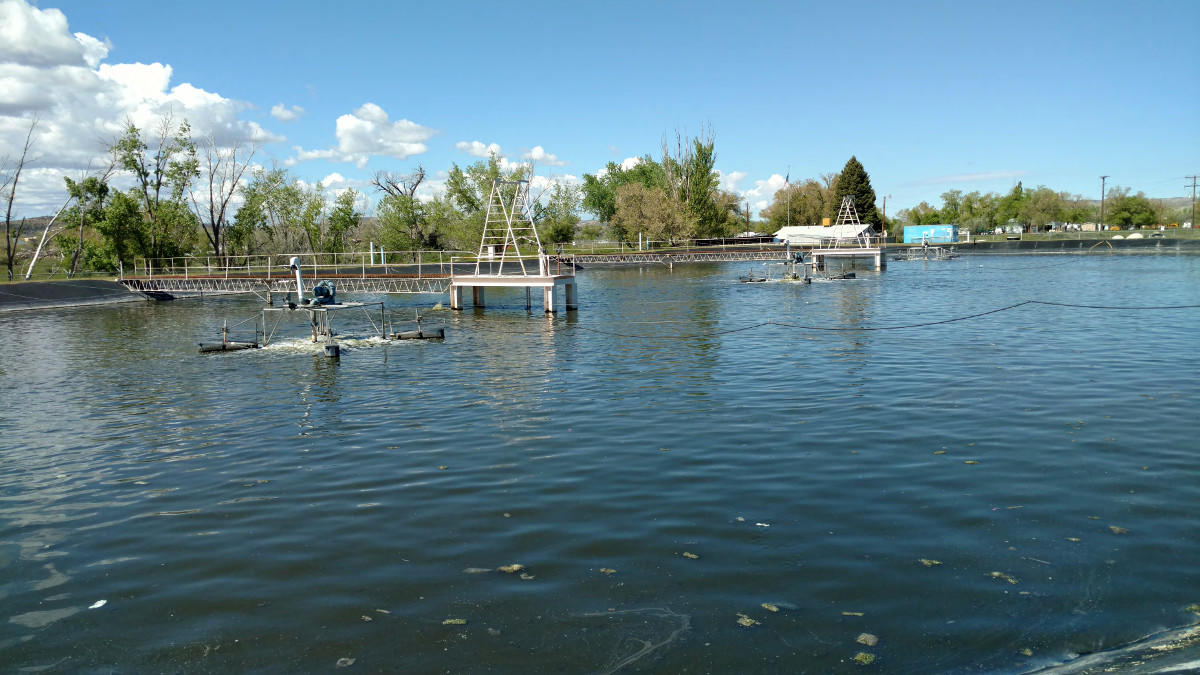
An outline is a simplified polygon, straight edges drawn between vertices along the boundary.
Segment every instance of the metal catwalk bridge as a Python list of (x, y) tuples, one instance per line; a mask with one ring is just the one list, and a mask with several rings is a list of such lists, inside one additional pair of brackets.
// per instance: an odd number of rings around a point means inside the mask
[[(448, 294), (456, 278), (476, 275), (478, 265), (492, 265), (491, 274), (504, 274), (511, 262), (481, 263), (477, 253), (458, 251), (406, 251), (389, 254), (386, 264), (375, 253), (289, 254), (269, 256), (230, 256), (225, 259), (194, 257), (138, 261), (135, 272), (124, 271), (118, 281), (131, 290), (151, 294), (159, 293), (186, 296), (251, 293), (262, 295), (287, 293), (295, 290), (294, 272), (287, 261), (299, 257), (305, 283), (332, 279), (340, 293)], [(797, 253), (809, 256), (870, 257), (880, 255), (880, 248), (861, 249), (855, 246), (788, 247), (784, 245), (685, 247), (644, 251), (613, 248), (582, 253), (549, 255), (549, 274), (573, 273), (576, 267), (592, 265), (629, 265), (731, 262), (787, 260)]]

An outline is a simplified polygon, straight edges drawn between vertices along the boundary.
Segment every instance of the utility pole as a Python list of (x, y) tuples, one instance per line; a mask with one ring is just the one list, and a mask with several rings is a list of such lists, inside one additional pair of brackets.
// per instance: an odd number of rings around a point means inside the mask
[(1190, 178), (1192, 182), (1191, 186), (1193, 191), (1192, 200), (1192, 212), (1191, 223), (1193, 229), (1197, 228), (1196, 217), (1196, 203), (1197, 181), (1199, 176), (1193, 175), (1184, 178)]
[(1102, 232), (1104, 228), (1104, 217), (1105, 195), (1105, 182), (1108, 176), (1104, 175), (1100, 177), (1102, 182), (1100, 216), (1100, 223), (1099, 227)]

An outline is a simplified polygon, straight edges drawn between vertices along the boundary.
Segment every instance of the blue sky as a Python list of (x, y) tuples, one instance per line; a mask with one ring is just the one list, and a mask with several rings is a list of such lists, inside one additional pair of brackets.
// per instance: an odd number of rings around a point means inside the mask
[[(202, 133), (216, 129), (222, 141), (259, 139), (258, 161), (283, 165), (303, 180), (366, 190), (366, 180), (379, 169), (405, 173), (420, 163), (430, 172), (429, 195), (435, 193), (447, 168), (476, 161), (469, 144), (496, 145), (512, 163), (536, 157), (537, 174), (571, 182), (606, 165), (659, 150), (663, 135), (712, 128), (724, 183), (758, 211), (790, 171), (793, 181), (837, 171), (852, 154), (864, 164), (890, 213), (926, 200), (937, 205), (946, 189), (1007, 191), (1018, 181), (1099, 197), (1099, 176), (1154, 197), (1188, 196), (1184, 176), (1200, 172), (1200, 2), (1020, 2), (810, 3), (627, 2), (417, 3), (239, 2), (170, 3), (0, 0), (0, 82), (16, 82), (23, 93), (0, 105), (0, 156), (12, 155), (34, 112), (46, 128), (25, 206), (31, 216), (61, 202), (61, 174), (78, 174), (102, 152), (102, 139), (128, 115), (143, 121), (168, 106)], [(81, 57), (64, 41), (53, 65), (38, 49), (55, 32), (79, 43)], [(49, 67), (78, 69), (71, 77), (47, 75)], [(19, 22), (17, 16), (37, 16), (37, 25)]]

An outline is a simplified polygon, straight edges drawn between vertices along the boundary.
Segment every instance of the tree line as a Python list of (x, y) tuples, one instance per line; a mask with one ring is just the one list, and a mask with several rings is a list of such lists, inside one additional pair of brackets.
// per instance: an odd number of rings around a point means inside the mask
[[(365, 218), (366, 195), (352, 188), (339, 191), (332, 197), (321, 183), (309, 184), (280, 167), (266, 168), (253, 163), (257, 148), (245, 145), (221, 146), (211, 137), (197, 142), (186, 119), (177, 123), (168, 113), (148, 132), (128, 120), (120, 137), (110, 144), (108, 165), (78, 178), (64, 178), (66, 202), (57, 219), (61, 229), (52, 239), (69, 277), (83, 270), (108, 272), (131, 267), (137, 259), (291, 253), (332, 253), (355, 250), (362, 241), (376, 241), (392, 251), (427, 249), (474, 250), (479, 244), (493, 180), (509, 181), (528, 180), (533, 176), (533, 165), (505, 166), (496, 155), (463, 167), (452, 164), (443, 194), (430, 199), (418, 198), (417, 191), (427, 178), (421, 165), (408, 175), (382, 171), (370, 182), (377, 194), (377, 218)], [(565, 242), (574, 239), (582, 197), (578, 187), (555, 182), (530, 195), (532, 216), (545, 243)], [(21, 159), (1, 175), (0, 192), (5, 210), (5, 252), (10, 281), (24, 222), (13, 223), (11, 215), (20, 176), (36, 134), (33, 121)], [(124, 191), (113, 186), (119, 176), (133, 181)]]
[[(1044, 230), (1056, 223), (1100, 223), (1100, 202), (1042, 186), (1028, 190), (1019, 182), (1007, 193), (1002, 195), (994, 192), (986, 193), (951, 190), (941, 194), (942, 204), (938, 209), (923, 201), (915, 207), (897, 212), (897, 225), (912, 224), (955, 224), (976, 233), (991, 232), (998, 227), (1017, 227), (1030, 231)], [(1186, 208), (1173, 209), (1154, 202), (1141, 192), (1134, 194), (1126, 187), (1114, 186), (1105, 194), (1103, 223), (1123, 229), (1152, 227), (1160, 224), (1177, 223), (1187, 219)]]
[(676, 132), (673, 145), (664, 137), (659, 160), (646, 153), (628, 168), (610, 161), (600, 173), (583, 175), (582, 205), (608, 227), (608, 233), (593, 232), (627, 244), (642, 238), (670, 242), (692, 239), (732, 236), (747, 225), (747, 220), (740, 217), (739, 195), (719, 188), (720, 175), (715, 169), (715, 141), (711, 130), (702, 130), (698, 137), (689, 137)]
[(858, 218), (863, 223), (869, 224), (876, 230), (880, 229), (884, 221), (883, 216), (876, 206), (876, 196), (867, 171), (855, 156), (851, 156), (840, 172), (822, 174), (818, 179), (808, 178), (795, 183), (790, 183), (790, 174), (787, 184), (775, 193), (772, 202), (761, 214), (767, 225), (774, 231), (789, 225), (802, 226), (823, 224), (824, 220), (835, 223), (844, 197), (850, 196)]

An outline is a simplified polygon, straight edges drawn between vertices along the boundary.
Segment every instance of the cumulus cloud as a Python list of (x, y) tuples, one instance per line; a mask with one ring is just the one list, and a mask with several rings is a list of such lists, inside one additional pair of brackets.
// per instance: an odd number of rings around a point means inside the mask
[(280, 121), (294, 121), (304, 114), (305, 109), (297, 105), (287, 106), (282, 103), (278, 103), (270, 109), (271, 116)]
[(722, 189), (732, 192), (739, 192), (738, 187), (740, 183), (748, 175), (744, 172), (740, 171), (734, 171), (727, 174), (720, 172)]
[(530, 151), (523, 154), (521, 158), (539, 163), (555, 166), (565, 165), (567, 162), (559, 160), (556, 155), (546, 152), (542, 146), (538, 145), (533, 147)]
[(756, 210), (761, 210), (767, 208), (770, 204), (774, 197), (775, 193), (786, 186), (786, 182), (785, 177), (777, 174), (773, 174), (766, 180), (755, 180), (755, 187), (745, 191), (741, 194), (744, 199), (750, 200)]
[[(643, 161), (641, 157), (626, 157), (619, 165), (621, 169), (627, 171), (638, 165)], [(604, 177), (608, 172), (607, 166), (606, 166), (597, 171), (595, 175), (599, 178)]]
[(454, 146), (460, 151), (475, 157), (486, 158), (493, 154), (500, 156), (502, 155), (501, 147), (495, 143), (485, 144), (480, 141), (460, 141)]
[(70, 33), (66, 16), (57, 9), (40, 9), (23, 0), (0, 0), (0, 125), (0, 157), (16, 154), (33, 118), (39, 120), (33, 151), (40, 171), (22, 182), (17, 204), (25, 214), (38, 215), (56, 210), (63, 197), (62, 175), (77, 175), (107, 164), (107, 147), (121, 135), (128, 120), (143, 130), (153, 131), (167, 115), (177, 123), (188, 119), (196, 139), (212, 136), (223, 148), (241, 142), (269, 143), (284, 140), (251, 121), (238, 118), (247, 105), (188, 83), (172, 84), (172, 66), (160, 63), (105, 63), (112, 45), (85, 33)]
[(392, 121), (386, 111), (376, 104), (367, 102), (351, 113), (341, 115), (336, 122), (336, 137), (338, 142), (336, 147), (322, 150), (305, 150), (299, 146), (295, 146), (296, 155), (285, 162), (289, 166), (311, 159), (329, 159), (335, 161), (354, 163), (359, 168), (365, 167), (372, 156), (387, 156), (402, 160), (428, 151), (425, 142), (435, 134), (434, 130), (406, 119)]
[(337, 172), (333, 172), (326, 176), (321, 182), (322, 185), (328, 188), (334, 187), (342, 184), (347, 183), (347, 179), (341, 174)]

